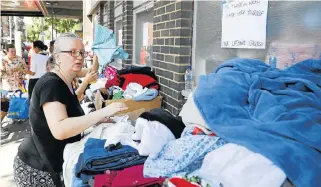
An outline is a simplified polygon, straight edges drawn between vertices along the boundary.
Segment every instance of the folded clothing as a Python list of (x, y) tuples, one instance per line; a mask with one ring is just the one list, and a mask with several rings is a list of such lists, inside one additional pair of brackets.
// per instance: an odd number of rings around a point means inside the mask
[[(65, 186), (72, 186), (71, 184), (72, 176), (75, 175), (74, 169), (76, 164), (77, 164), (79, 157), (80, 154), (83, 153), (85, 142), (90, 138), (96, 138), (100, 139), (105, 137), (109, 137), (114, 131), (118, 129), (119, 124), (111, 123), (106, 123), (98, 126), (96, 126), (86, 130), (83, 137), (80, 141), (73, 143), (67, 144), (64, 150), (64, 154), (63, 157), (64, 161), (63, 166), (63, 172), (64, 182)], [(89, 134), (86, 133), (89, 132)]]
[(187, 100), (183, 106), (179, 116), (183, 117), (182, 118), (183, 123), (187, 126), (197, 126), (205, 132), (207, 133), (211, 133), (208, 126), (207, 125), (197, 107), (194, 101), (193, 96), (193, 94), (194, 93), (190, 94)]
[(113, 86), (119, 86), (120, 84), (120, 80), (117, 74), (115, 77), (114, 75), (114, 78), (110, 80), (106, 81), (105, 88), (108, 89)]
[(107, 82), (108, 80), (112, 80), (117, 74), (117, 69), (113, 67), (108, 65), (108, 67), (107, 65), (103, 74), (106, 79), (107, 77)]
[(149, 89), (145, 92), (140, 95), (134, 97), (133, 100), (136, 101), (148, 101), (152, 100), (158, 96), (158, 90), (152, 88), (150, 89)]
[(102, 88), (104, 88), (105, 82), (102, 80), (96, 80), (98, 81), (90, 85), (90, 90), (93, 92)]
[(131, 83), (129, 83), (125, 91), (124, 92), (123, 97), (126, 99), (131, 99), (137, 96), (144, 94), (148, 89), (149, 88), (143, 88), (140, 84), (133, 82)]
[(148, 112), (145, 112), (140, 115), (140, 117), (149, 121), (157, 121), (163, 124), (164, 125), (174, 134), (175, 138), (180, 138), (183, 131), (185, 127), (184, 123), (182, 122), (182, 118), (178, 116), (179, 117), (176, 117), (171, 114), (163, 109), (159, 108), (155, 108)]
[(104, 174), (96, 175), (94, 178), (94, 187), (111, 187), (112, 185), (113, 180), (114, 180), (117, 175), (117, 171), (106, 171), (106, 174)]
[(109, 169), (112, 170), (122, 169), (128, 167), (144, 163), (147, 157), (142, 157), (139, 155), (137, 150), (130, 146), (126, 145), (122, 145), (119, 149), (107, 150), (103, 147), (106, 141), (105, 139), (99, 139), (89, 138), (85, 145), (84, 152), (79, 158), (76, 168), (76, 176), (79, 177), (83, 174), (98, 174), (101, 172)]
[(123, 97), (124, 92), (123, 91), (119, 91), (114, 94), (113, 95), (112, 100), (116, 100), (124, 98)]
[(234, 187), (244, 186), (245, 187), (280, 187), (285, 180), (286, 176), (280, 168), (276, 166), (269, 160), (260, 154), (251, 151), (242, 146), (230, 143), (228, 143), (220, 148), (213, 151), (206, 155), (203, 161), (202, 167), (200, 169), (197, 175), (214, 185), (222, 184), (223, 186)]
[(168, 181), (168, 187), (220, 187), (218, 186), (212, 186), (202, 179), (200, 177), (196, 176), (188, 177), (190, 176), (179, 177), (181, 176), (177, 176), (170, 178)]
[(136, 121), (135, 129), (136, 133), (132, 136), (134, 140), (141, 140), (140, 144), (138, 146), (138, 151), (141, 156), (149, 156), (152, 158), (157, 158), (157, 157), (159, 153), (166, 144), (172, 140), (176, 139), (172, 132), (164, 125), (157, 121), (149, 121), (145, 119), (139, 117)]
[(104, 148), (108, 148), (111, 145), (115, 145), (119, 143), (121, 143), (123, 145), (127, 145), (131, 146), (136, 149), (137, 148), (137, 144), (136, 142), (132, 140), (132, 133), (115, 133), (115, 135), (110, 138), (108, 138), (104, 146), (106, 147)]
[(104, 187), (102, 186), (111, 187), (131, 187), (142, 186), (140, 187), (149, 186), (162, 186), (163, 183), (165, 179), (163, 178), (144, 178), (143, 175), (143, 165), (139, 165), (131, 167), (130, 167), (120, 171), (108, 171), (108, 174), (98, 175), (95, 178), (94, 187)]
[(129, 73), (136, 74), (140, 74), (147, 75), (151, 77), (156, 80), (157, 80), (157, 78), (154, 73), (151, 69), (150, 67), (146, 67), (134, 66), (129, 66), (129, 67), (119, 70), (116, 72), (120, 75), (129, 74)]
[(122, 87), (123, 90), (127, 90), (126, 89), (129, 84), (134, 82), (140, 84), (142, 87), (153, 88), (157, 90), (159, 90), (159, 85), (157, 81), (153, 78), (147, 75), (141, 74), (136, 74), (130, 73), (128, 74), (120, 75), (120, 85), (118, 86)]
[(201, 135), (194, 136), (190, 135), (171, 141), (165, 145), (161, 151), (156, 159), (153, 159), (149, 156), (144, 164), (144, 177), (170, 177), (183, 174), (188, 174), (200, 168), (204, 159), (205, 155), (214, 150), (226, 144), (224, 140), (220, 138), (215, 136)]

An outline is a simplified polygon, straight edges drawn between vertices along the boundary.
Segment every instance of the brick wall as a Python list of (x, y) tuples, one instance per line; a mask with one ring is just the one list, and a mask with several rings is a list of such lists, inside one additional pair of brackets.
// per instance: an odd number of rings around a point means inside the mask
[(103, 25), (103, 19), (104, 5), (105, 4), (101, 3), (97, 6), (99, 6), (97, 10), (98, 20), (98, 24)]
[(153, 65), (157, 76), (161, 85), (161, 92), (160, 92), (164, 99), (164, 108), (166, 109), (175, 115), (177, 115), (185, 101), (180, 91), (184, 89), (184, 74), (187, 66), (191, 65), (192, 35), (193, 7), (193, 1), (179, 1), (157, 1), (154, 5), (154, 16), (153, 23), (154, 21), (153, 46)]
[(107, 19), (105, 23), (104, 22), (104, 26), (105, 26), (110, 29), (113, 30), (114, 30), (114, 1), (109, 1), (105, 2), (104, 6), (105, 8), (104, 13)]
[[(175, 115), (179, 112), (184, 102), (181, 92), (184, 88), (184, 76), (186, 67), (191, 65), (192, 37), (193, 7), (193, 1), (178, 0), (176, 1), (167, 1), (159, 0), (154, 3), (154, 15), (153, 20), (154, 24), (153, 29), (153, 67), (161, 87), (160, 94), (164, 97), (163, 107)], [(122, 26), (123, 48), (129, 54), (129, 58), (127, 60), (123, 60), (123, 68), (132, 65), (133, 45), (133, 1), (124, 0), (122, 3), (123, 14), (122, 15)], [(107, 15), (107, 19), (104, 25), (114, 30), (114, 1), (103, 2), (109, 7), (105, 10), (104, 15)]]
[(129, 1), (125, 0), (124, 2), (123, 0), (123, 6), (122, 27), (122, 37), (123, 48), (129, 55), (128, 59), (124, 60), (123, 61), (122, 63), (123, 67), (126, 67), (132, 64), (133, 46), (133, 1)]

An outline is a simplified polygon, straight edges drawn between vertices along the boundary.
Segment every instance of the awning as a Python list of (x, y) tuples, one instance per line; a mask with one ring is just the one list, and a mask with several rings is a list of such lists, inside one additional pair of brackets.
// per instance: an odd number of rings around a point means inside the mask
[(41, 0), (45, 7), (48, 12), (48, 17), (54, 16), (62, 18), (67, 18), (82, 19), (83, 13), (83, 1), (79, 0), (67, 1), (59, 1), (45, 0)]
[(81, 19), (83, 15), (83, 2), (79, 0), (67, 1), (39, 0), (1, 0), (1, 16), (24, 16), (37, 17), (41, 16), (50, 17), (52, 16), (64, 18), (76, 18)]
[(1, 6), (1, 16), (32, 16), (30, 17), (48, 16), (48, 13), (44, 5), (41, 1), (35, 0), (22, 0), (24, 1), (18, 0), (9, 0), (11, 1), (6, 0), (2, 0), (1, 2), (0, 0)]

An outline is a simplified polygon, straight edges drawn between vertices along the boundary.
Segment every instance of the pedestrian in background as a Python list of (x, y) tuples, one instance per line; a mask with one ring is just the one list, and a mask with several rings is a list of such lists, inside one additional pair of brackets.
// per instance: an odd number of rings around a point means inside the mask
[(49, 57), (48, 56), (48, 55), (42, 53), (42, 51), (46, 51), (48, 48), (42, 41), (38, 40), (33, 42), (33, 46), (35, 54), (31, 56), (31, 68), (30, 66), (31, 75), (28, 86), (28, 95), (30, 100), (31, 98), (33, 89), (40, 77), (44, 75), (47, 72), (46, 67), (47, 61)]

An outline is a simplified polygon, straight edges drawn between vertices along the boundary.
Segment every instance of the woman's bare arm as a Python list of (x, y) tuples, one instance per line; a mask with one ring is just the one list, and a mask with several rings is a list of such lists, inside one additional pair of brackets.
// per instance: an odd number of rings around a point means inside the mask
[(65, 105), (59, 102), (48, 102), (42, 105), (43, 109), (50, 130), (53, 136), (58, 140), (63, 140), (77, 135), (81, 133), (91, 126), (116, 113), (117, 112), (127, 109), (126, 105), (122, 103), (113, 103), (104, 108), (80, 117), (68, 117)]

